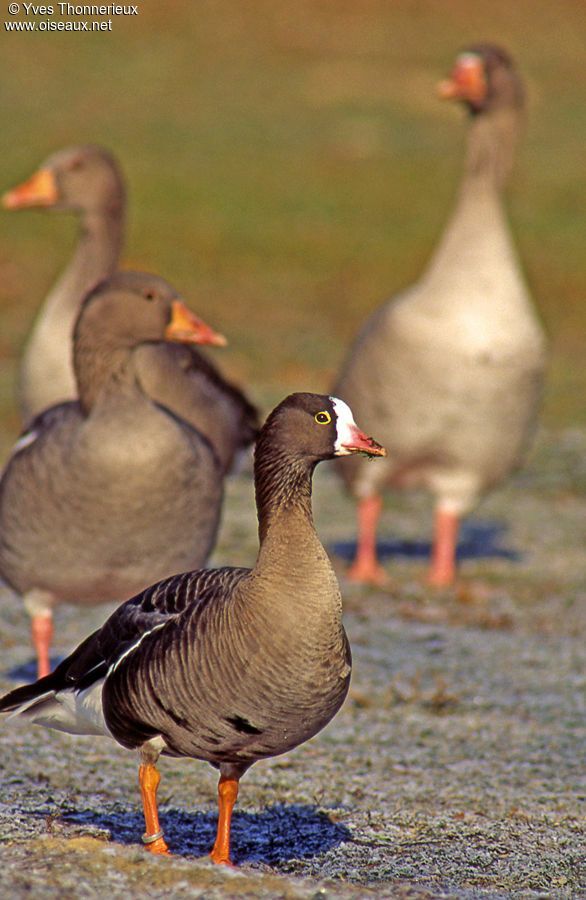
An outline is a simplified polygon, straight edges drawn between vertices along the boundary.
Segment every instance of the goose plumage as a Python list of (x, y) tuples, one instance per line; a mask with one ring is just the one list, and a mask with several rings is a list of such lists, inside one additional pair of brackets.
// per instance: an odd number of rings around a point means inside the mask
[(450, 585), (455, 576), (455, 553), (459, 521), (476, 505), (483, 493), (498, 483), (520, 464), (535, 422), (546, 360), (546, 341), (520, 269), (503, 209), (502, 193), (509, 174), (523, 107), (523, 87), (509, 54), (494, 45), (480, 43), (459, 54), (450, 79), (439, 86), (440, 95), (462, 101), (470, 112), (466, 160), (457, 203), (423, 278), (376, 311), (365, 324), (348, 355), (334, 392), (348, 402), (367, 429), (375, 422), (389, 455), (382, 465), (370, 469), (359, 459), (339, 460), (339, 472), (357, 500), (358, 547), (349, 575), (355, 581), (384, 582), (386, 575), (376, 556), (376, 532), (384, 488), (423, 486), (435, 497), (435, 526), (429, 581), (438, 586)]
[[(79, 218), (80, 234), (74, 255), (41, 307), (24, 350), (18, 375), (17, 394), (25, 423), (51, 405), (76, 398), (77, 392), (71, 352), (72, 332), (82, 300), (88, 291), (117, 270), (123, 242), (126, 199), (124, 184), (119, 165), (111, 153), (96, 145), (74, 145), (63, 148), (50, 156), (32, 177), (3, 195), (3, 206), (14, 210), (33, 207), (74, 212)], [(143, 345), (135, 360), (135, 366), (140, 367), (142, 388), (150, 397), (193, 425), (212, 441), (225, 471), (230, 470), (241, 452), (254, 442), (259, 426), (258, 411), (239, 388), (233, 384), (195, 347), (165, 343)]]
[(100, 629), (85, 640), (52, 674), (31, 685), (14, 690), (0, 701), (0, 711), (10, 711), (33, 722), (73, 733), (104, 734), (140, 754), (139, 778), (146, 821), (145, 843), (153, 853), (169, 854), (156, 811), (156, 789), (160, 778), (155, 765), (160, 753), (206, 760), (220, 770), (218, 831), (211, 857), (215, 863), (230, 863), (229, 840), (231, 814), (241, 776), (256, 760), (284, 753), (315, 735), (336, 714), (348, 691), (352, 657), (343, 625), (340, 591), (332, 566), (316, 532), (311, 511), (312, 472), (320, 460), (359, 453), (382, 457), (385, 449), (358, 430), (348, 406), (340, 399), (301, 392), (288, 397), (271, 412), (257, 440), (254, 469), (259, 528), (259, 552), (253, 568), (229, 567), (188, 572), (160, 582), (120, 606)]
[(217, 342), (223, 340), (185, 307), (175, 289), (161, 278), (143, 273), (118, 272), (94, 289), (84, 301), (74, 331), (74, 365), (80, 400), (56, 405), (35, 418), (16, 445), (0, 481), (0, 574), (23, 598), (32, 620), (33, 638), (37, 651), (40, 675), (49, 672), (49, 649), (52, 631), (52, 609), (58, 602), (77, 604), (124, 600), (155, 580), (205, 563), (215, 542), (223, 494), (223, 467), (209, 439), (161, 404), (153, 402), (141, 387), (141, 367), (135, 363), (142, 347), (166, 340)]

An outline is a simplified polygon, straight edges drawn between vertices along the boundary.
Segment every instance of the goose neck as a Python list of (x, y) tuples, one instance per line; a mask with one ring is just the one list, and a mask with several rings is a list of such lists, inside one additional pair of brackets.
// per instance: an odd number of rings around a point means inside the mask
[(81, 219), (81, 233), (76, 255), (88, 271), (95, 271), (99, 279), (114, 271), (118, 263), (122, 247), (124, 224), (122, 210), (115, 208), (84, 213)]
[(63, 315), (74, 316), (81, 300), (87, 291), (116, 270), (123, 242), (123, 224), (122, 217), (101, 213), (87, 213), (82, 216), (80, 234), (74, 254), (69, 264), (52, 289), (46, 301), (43, 316), (51, 321), (56, 317), (60, 320)]
[(269, 531), (276, 527), (286, 535), (288, 531), (303, 528), (314, 531), (311, 503), (312, 485), (312, 476), (316, 461), (305, 458), (299, 459), (282, 452), (263, 453), (261, 448), (257, 453), (255, 464), (255, 488), (259, 525), (259, 539), (261, 546)]
[(479, 114), (473, 117), (467, 137), (467, 147), (462, 189), (469, 189), (473, 185), (499, 191), (503, 189), (509, 178), (513, 163), (515, 150), (520, 129), (520, 118), (519, 111), (511, 108), (503, 108), (484, 115)]
[(136, 385), (136, 380), (132, 364), (132, 346), (121, 343), (119, 337), (101, 329), (97, 335), (88, 328), (78, 327), (75, 332), (73, 351), (73, 365), (78, 391), (79, 402), (85, 414), (89, 413), (109, 385), (115, 386), (120, 391), (125, 383)]

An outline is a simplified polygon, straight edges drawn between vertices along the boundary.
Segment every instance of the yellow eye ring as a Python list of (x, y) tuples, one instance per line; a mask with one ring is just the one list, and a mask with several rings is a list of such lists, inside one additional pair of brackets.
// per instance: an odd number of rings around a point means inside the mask
[(315, 421), (319, 424), (329, 424), (331, 421), (331, 415), (326, 411), (319, 411), (315, 416)]

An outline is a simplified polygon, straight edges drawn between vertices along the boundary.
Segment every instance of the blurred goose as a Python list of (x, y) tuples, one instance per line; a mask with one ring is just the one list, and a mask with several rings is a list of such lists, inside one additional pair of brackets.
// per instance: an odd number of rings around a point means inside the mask
[(123, 243), (125, 196), (124, 186), (118, 166), (112, 155), (100, 147), (88, 145), (66, 147), (50, 156), (28, 180), (4, 194), (2, 204), (9, 210), (36, 207), (73, 210), (79, 217), (81, 232), (73, 258), (46, 298), (33, 326), (21, 362), (18, 384), (19, 401), (25, 421), (50, 406), (76, 397), (76, 386), (71, 357), (71, 335), (81, 302), (87, 291), (116, 270)]
[(450, 585), (455, 575), (455, 552), (460, 518), (477, 504), (481, 496), (519, 465), (535, 420), (546, 360), (546, 341), (521, 273), (502, 207), (502, 191), (510, 171), (523, 105), (523, 89), (510, 57), (496, 46), (481, 44), (459, 54), (450, 79), (439, 86), (440, 96), (461, 100), (469, 111), (468, 144), (463, 176), (455, 208), (428, 267), (420, 281), (385, 304), (368, 319), (350, 351), (335, 391), (350, 404), (367, 428), (375, 423), (389, 452), (384, 464), (371, 468), (358, 458), (340, 461), (340, 473), (358, 502), (358, 549), (348, 576), (357, 581), (381, 583), (386, 576), (376, 557), (376, 531), (384, 487), (424, 486), (435, 496), (435, 525), (429, 581), (438, 586)]
[(176, 291), (161, 278), (141, 273), (118, 272), (88, 294), (75, 327), (73, 358), (80, 400), (53, 406), (34, 419), (15, 447), (0, 482), (0, 574), (23, 598), (30, 616), (40, 675), (48, 674), (53, 608), (59, 602), (78, 604), (124, 600), (157, 579), (204, 564), (213, 547), (219, 520), (223, 489), (223, 469), (208, 438), (166, 408), (154, 402), (143, 392), (137, 357), (145, 343), (171, 340), (213, 343), (224, 340), (186, 309)]
[(0, 701), (0, 711), (10, 711), (35, 723), (68, 732), (107, 735), (128, 749), (137, 749), (140, 760), (139, 778), (146, 824), (145, 843), (153, 853), (169, 855), (157, 814), (156, 791), (160, 777), (155, 765), (160, 753), (206, 760), (220, 770), (218, 831), (211, 857), (215, 863), (230, 863), (229, 843), (231, 815), (241, 776), (255, 761), (286, 752), (316, 734), (336, 714), (348, 691), (352, 657), (342, 622), (341, 596), (335, 574), (314, 528), (311, 507), (312, 472), (319, 460), (359, 453), (383, 457), (385, 450), (356, 427), (350, 409), (339, 399), (313, 394), (291, 394), (272, 411), (258, 437), (254, 468), (260, 547), (253, 569), (230, 567), (189, 572), (160, 582), (125, 603), (46, 678), (11, 692)]
[[(50, 156), (30, 179), (3, 195), (3, 205), (9, 209), (37, 207), (73, 210), (80, 217), (81, 233), (73, 258), (45, 301), (34, 325), (22, 358), (18, 389), (20, 403), (25, 421), (55, 403), (76, 398), (77, 394), (71, 355), (71, 335), (81, 302), (86, 292), (117, 269), (123, 240), (125, 193), (119, 167), (111, 154), (96, 145), (69, 146)], [(225, 471), (231, 468), (237, 455), (255, 440), (259, 424), (257, 411), (240, 390), (232, 384), (194, 347), (159, 343), (144, 345), (135, 363), (140, 366), (142, 389), (153, 399), (195, 426), (212, 441)]]
[[(259, 415), (257, 410), (240, 389), (223, 376), (215, 366), (194, 347), (176, 343), (143, 344), (138, 353), (136, 361), (143, 389), (150, 398), (166, 407), (191, 424), (205, 435), (213, 445), (224, 472), (230, 472), (236, 467), (243, 453), (254, 441), (258, 433)], [(216, 341), (217, 346), (225, 345), (225, 340)]]

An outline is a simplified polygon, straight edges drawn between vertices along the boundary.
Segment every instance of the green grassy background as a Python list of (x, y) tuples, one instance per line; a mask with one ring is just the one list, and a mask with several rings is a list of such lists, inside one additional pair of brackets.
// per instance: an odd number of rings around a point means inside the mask
[[(528, 122), (508, 200), (517, 243), (538, 308), (552, 339), (552, 361), (542, 420), (551, 428), (586, 422), (584, 398), (586, 346), (584, 188), (586, 19), (582, 0), (494, 0), (487, 2), (452, 0), (295, 0), (180, 0), (139, 2), (139, 16), (114, 18), (111, 34), (8, 34), (1, 28), (0, 130), (2, 191), (28, 176), (49, 152), (71, 142), (98, 142), (114, 150), (125, 172), (130, 197), (129, 224), (123, 265), (161, 273), (179, 287), (191, 306), (227, 335), (231, 344), (218, 361), (265, 404), (292, 389), (329, 389), (350, 338), (367, 313), (421, 272), (449, 211), (460, 170), (464, 130), (463, 111), (435, 99), (434, 84), (450, 70), (456, 51), (471, 41), (496, 40), (511, 50), (526, 78), (530, 100)], [(0, 211), (0, 423), (4, 450), (19, 429), (13, 398), (14, 372), (20, 349), (36, 309), (71, 252), (77, 230), (70, 215)]]

